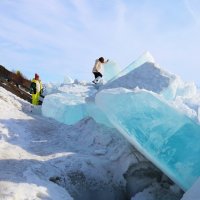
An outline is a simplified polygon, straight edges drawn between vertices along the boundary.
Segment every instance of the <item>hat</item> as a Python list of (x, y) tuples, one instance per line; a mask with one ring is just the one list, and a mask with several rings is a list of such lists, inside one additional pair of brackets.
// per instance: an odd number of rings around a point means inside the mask
[(39, 76), (36, 72), (35, 75), (35, 79), (39, 79)]

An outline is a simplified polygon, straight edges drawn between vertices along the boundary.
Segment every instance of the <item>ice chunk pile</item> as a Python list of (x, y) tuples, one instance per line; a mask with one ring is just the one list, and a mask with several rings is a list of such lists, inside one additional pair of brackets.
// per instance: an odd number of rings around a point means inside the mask
[(184, 189), (188, 189), (194, 182), (199, 175), (200, 177), (200, 159), (198, 159), (200, 152), (200, 146), (198, 141), (200, 141), (200, 126), (165, 102), (166, 101), (160, 99), (159, 96), (144, 90), (133, 91), (121, 88), (122, 89), (116, 89), (104, 90), (96, 95), (96, 103), (105, 113), (114, 126), (141, 152)]
[(140, 65), (136, 69), (134, 65), (130, 65), (128, 69), (129, 69), (129, 71), (132, 66), (134, 68), (129, 72), (122, 76), (123, 72), (121, 75), (120, 73), (118, 78), (114, 80), (108, 82), (103, 88), (103, 89), (114, 88), (123, 87), (129, 89), (133, 89), (137, 87), (141, 89), (145, 89), (160, 94), (168, 100), (173, 100), (179, 96), (188, 98), (192, 97), (196, 94), (197, 90), (197, 89), (194, 83), (186, 83), (180, 79), (181, 78), (177, 76), (166, 71), (162, 69), (156, 64), (149, 61), (148, 61)]
[(93, 95), (96, 90), (93, 87), (89, 86), (77, 85), (77, 86), (73, 84), (69, 85), (70, 84), (66, 84), (61, 87), (60, 85), (57, 90), (61, 92), (59, 93), (51, 94), (46, 96), (42, 106), (42, 114), (47, 117), (53, 118), (60, 122), (70, 125), (77, 123), (80, 120), (86, 117), (92, 117), (96, 122), (104, 124), (110, 127), (112, 127), (111, 123), (109, 121), (106, 116), (97, 106), (94, 102), (93, 97), (91, 101), (88, 97)]
[(185, 190), (189, 188), (200, 175), (200, 161), (199, 157), (200, 151), (200, 93), (194, 83), (185, 83), (181, 78), (162, 69), (154, 63), (154, 58), (148, 53), (146, 53), (126, 68), (117, 74), (117, 68), (114, 68), (115, 63), (110, 63), (105, 70), (108, 82), (100, 90), (96, 90), (91, 84), (85, 84), (77, 83), (62, 85), (56, 89), (57, 93), (46, 96), (42, 107), (42, 114), (67, 124), (73, 124), (86, 117), (92, 117), (99, 123), (116, 128), (142, 153), (169, 176)]
[[(115, 88), (124, 87), (122, 88), (132, 89), (136, 88), (145, 89), (159, 94), (167, 100), (173, 101), (175, 107), (195, 121), (200, 122), (200, 93), (197, 89), (194, 83), (186, 83), (180, 79), (180, 77), (165, 71), (155, 64), (153, 57), (147, 52), (123, 70), (107, 83), (101, 89)], [(44, 115), (47, 116), (52, 117), (60, 121), (68, 124), (75, 123), (79, 119), (83, 119), (81, 118), (91, 114), (92, 117), (97, 119), (103, 123), (107, 124), (105, 117), (103, 120), (101, 111), (94, 111), (98, 109), (95, 105), (90, 103), (86, 106), (82, 104), (88, 103), (84, 99), (95, 94), (96, 90), (89, 84), (73, 83), (75, 84), (65, 84), (59, 85), (56, 89), (55, 86), (46, 88), (47, 94), (59, 92), (68, 93), (74, 95), (69, 95), (70, 101), (66, 100), (63, 105), (63, 100), (50, 101), (51, 97), (50, 96), (45, 98), (42, 110)], [(71, 107), (71, 103), (74, 96), (73, 108), (75, 104), (80, 100), (82, 106), (76, 106), (76, 109), (81, 109), (75, 113), (80, 117), (74, 117), (78, 119), (76, 120), (67, 119), (74, 114), (63, 116), (64, 109), (63, 107), (64, 105)], [(105, 78), (107, 75), (107, 80), (116, 74), (118, 70), (117, 66), (114, 62), (110, 62), (105, 68)], [(52, 95), (52, 99), (59, 98), (61, 96)], [(61, 99), (69, 97), (65, 94)], [(82, 112), (85, 111), (87, 106), (87, 114)], [(62, 109), (58, 109), (59, 107), (59, 102), (60, 104)], [(59, 112), (59, 111), (63, 114), (55, 114)]]

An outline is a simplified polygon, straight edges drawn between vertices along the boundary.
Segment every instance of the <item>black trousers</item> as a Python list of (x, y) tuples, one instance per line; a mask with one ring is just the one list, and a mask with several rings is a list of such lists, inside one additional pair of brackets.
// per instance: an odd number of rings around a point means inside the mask
[(99, 72), (93, 72), (93, 73), (95, 77), (95, 79), (100, 76), (100, 77), (104, 76)]

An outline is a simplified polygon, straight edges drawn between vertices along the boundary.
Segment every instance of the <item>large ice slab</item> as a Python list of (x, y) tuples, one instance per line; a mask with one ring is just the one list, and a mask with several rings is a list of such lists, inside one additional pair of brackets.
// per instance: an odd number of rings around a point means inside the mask
[(131, 71), (142, 65), (147, 62), (154, 63), (155, 63), (155, 61), (152, 55), (147, 51), (146, 52), (142, 54), (142, 55), (126, 67), (118, 73), (111, 79), (108, 81), (111, 82), (127, 74)]
[[(66, 92), (52, 94), (46, 96), (43, 102), (42, 109), (42, 113), (44, 116), (52, 118), (60, 122), (70, 125), (74, 124), (86, 117), (91, 117), (98, 123), (100, 123), (110, 127), (112, 127), (111, 123), (109, 121), (104, 113), (95, 105), (94, 101), (88, 101), (87, 94), (85, 94), (90, 92), (86, 89), (81, 92), (75, 92), (78, 89), (75, 87), (71, 87), (70, 85), (66, 85), (63, 87), (59, 88), (60, 91), (64, 91)], [(75, 90), (73, 94), (71, 90)]]
[(65, 123), (69, 125), (73, 124), (77, 122), (87, 116), (85, 100), (85, 98), (71, 94), (61, 93), (57, 93), (55, 94), (47, 95), (44, 100), (43, 102), (42, 109), (42, 114), (47, 117), (53, 118), (60, 122)]
[(110, 89), (99, 92), (96, 96), (96, 104), (104, 111), (111, 122), (137, 149), (156, 165), (176, 183), (185, 190), (189, 189), (200, 175), (200, 130), (200, 126), (168, 104), (157, 95), (143, 90), (132, 91), (123, 88), (119, 89)]
[[(137, 87), (141, 89), (144, 89), (158, 93), (160, 93), (164, 91), (169, 88), (170, 85), (175, 81), (176, 77), (176, 76), (165, 71), (158, 67), (153, 63), (149, 62), (145, 62), (145, 63), (135, 69), (134, 69), (125, 75), (118, 78), (107, 84), (106, 84), (104, 88), (112, 88), (123, 87), (129, 89), (133, 89)], [(164, 92), (169, 96), (174, 96), (173, 92), (171, 92), (167, 91), (169, 92)]]

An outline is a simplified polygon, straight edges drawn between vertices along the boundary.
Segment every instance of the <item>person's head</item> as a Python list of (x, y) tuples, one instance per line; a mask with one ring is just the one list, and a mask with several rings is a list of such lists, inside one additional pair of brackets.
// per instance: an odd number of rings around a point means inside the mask
[(36, 72), (35, 75), (35, 80), (39, 80), (39, 76)]
[(102, 57), (100, 57), (99, 60), (101, 63), (104, 63), (104, 58)]

